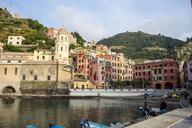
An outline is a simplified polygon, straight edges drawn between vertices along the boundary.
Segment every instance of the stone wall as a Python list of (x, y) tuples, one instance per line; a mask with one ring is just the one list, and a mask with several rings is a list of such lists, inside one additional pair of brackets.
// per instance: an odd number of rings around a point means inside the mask
[(25, 94), (29, 93), (30, 94), (51, 94), (55, 93), (59, 94), (63, 94), (68, 88), (72, 82), (73, 77), (70, 68), (63, 65), (58, 65), (55, 63), (48, 63), (42, 62), (36, 63), (32, 62), (20, 63), (11, 63), (13, 62), (8, 63), (4, 63), (0, 62), (0, 93), (2, 93), (3, 89), (7, 87), (10, 87), (14, 89), (16, 94), (21, 94), (21, 93)]

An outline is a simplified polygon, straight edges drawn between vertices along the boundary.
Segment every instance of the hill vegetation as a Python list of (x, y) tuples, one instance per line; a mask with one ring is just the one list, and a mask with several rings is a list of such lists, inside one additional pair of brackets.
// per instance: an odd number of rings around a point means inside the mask
[[(7, 37), (12, 35), (16, 36), (20, 35), (25, 37), (25, 41), (23, 41), (23, 44), (38, 45), (35, 47), (30, 47), (29, 49), (25, 49), (27, 51), (32, 51), (38, 47), (39, 48), (50, 49), (53, 45), (54, 47), (54, 40), (49, 39), (46, 33), (48, 29), (37, 21), (29, 18), (23, 18), (17, 19), (12, 16), (6, 8), (4, 9), (0, 8), (0, 42), (1, 42), (5, 44), (7, 43)], [(18, 47), (9, 46), (5, 45), (4, 48), (5, 50), (12, 51), (24, 51), (24, 49)]]
[(161, 34), (155, 35), (150, 34), (139, 31), (137, 32), (129, 32), (121, 33), (105, 39), (98, 41), (98, 44), (101, 44), (114, 47), (117, 46), (121, 48), (116, 49), (112, 49), (112, 51), (121, 52), (123, 52), (127, 58), (136, 59), (134, 60), (147, 59), (161, 59), (167, 57), (171, 58), (175, 58), (177, 57), (177, 53), (176, 49), (179, 48), (185, 44), (183, 41), (162, 35)]

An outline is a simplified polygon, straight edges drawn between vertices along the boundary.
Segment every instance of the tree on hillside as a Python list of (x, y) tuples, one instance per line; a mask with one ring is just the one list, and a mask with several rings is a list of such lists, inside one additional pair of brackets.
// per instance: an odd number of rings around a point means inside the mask
[(86, 42), (86, 40), (82, 38), (82, 36), (77, 32), (72, 32), (71, 34), (77, 39), (77, 43), (82, 47), (84, 46), (84, 42)]

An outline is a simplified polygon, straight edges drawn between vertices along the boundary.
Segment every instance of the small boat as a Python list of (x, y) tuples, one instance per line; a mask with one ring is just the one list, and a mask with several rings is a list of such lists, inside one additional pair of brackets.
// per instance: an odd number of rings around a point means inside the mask
[[(89, 121), (87, 121), (89, 122), (85, 124), (85, 128), (110, 128), (110, 126), (108, 126), (101, 124)], [(89, 123), (89, 127), (88, 125)]]
[(124, 124), (120, 123), (111, 123), (111, 125), (109, 126), (97, 123), (89, 121), (87, 121), (84, 126), (86, 127), (84, 128), (124, 128), (126, 126), (130, 125), (130, 122), (122, 123)]
[(40, 128), (36, 125), (29, 125), (27, 126), (25, 127), (27, 128)]
[[(56, 125), (52, 125), (54, 126), (50, 126), (47, 128), (64, 128), (64, 126)], [(41, 128), (36, 125), (29, 125), (25, 127), (28, 128)]]

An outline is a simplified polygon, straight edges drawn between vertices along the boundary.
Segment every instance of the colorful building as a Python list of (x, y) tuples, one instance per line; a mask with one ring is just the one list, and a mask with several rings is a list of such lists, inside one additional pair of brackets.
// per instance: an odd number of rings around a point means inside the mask
[(91, 58), (91, 55), (87, 53), (83, 52), (78, 52), (76, 55), (75, 71), (75, 72), (83, 75), (87, 77), (88, 79), (89, 73), (89, 62)]
[(133, 79), (133, 66), (134, 62), (125, 58), (124, 55), (125, 54), (119, 53), (112, 56), (112, 80), (115, 81), (132, 81)]
[(144, 61), (144, 63), (138, 64), (137, 63), (134, 67), (134, 76), (135, 80), (136, 80), (140, 81), (141, 85), (144, 89), (145, 86), (145, 83), (146, 81), (150, 83), (151, 83), (152, 87), (156, 89), (172, 89), (178, 86), (179, 78), (179, 66), (176, 60), (170, 59), (163, 59), (161, 60), (156, 60), (148, 61)]
[(93, 84), (96, 85), (97, 88), (109, 88), (109, 83), (111, 79), (112, 68), (112, 64), (111, 62), (112, 56), (110, 55), (100, 55), (95, 58), (91, 60), (90, 61), (90, 82), (91, 80)]
[(192, 58), (189, 59), (185, 62), (183, 67), (184, 73), (184, 81), (187, 86), (191, 88), (192, 86)]

